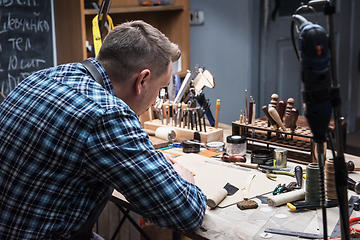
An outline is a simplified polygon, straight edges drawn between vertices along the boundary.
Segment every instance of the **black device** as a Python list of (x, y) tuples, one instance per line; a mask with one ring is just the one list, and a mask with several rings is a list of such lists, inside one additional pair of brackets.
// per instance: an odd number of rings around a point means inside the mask
[[(341, 105), (340, 92), (337, 80), (336, 69), (336, 55), (334, 47), (333, 15), (335, 12), (335, 7), (331, 0), (313, 0), (298, 8), (292, 18), (291, 34), (296, 53), (301, 64), (302, 94), (304, 103), (306, 107), (305, 112), (306, 117), (314, 136), (314, 141), (318, 146), (318, 152), (321, 195), (320, 201), (322, 206), (323, 213), (324, 239), (327, 239), (326, 206), (324, 192), (324, 172), (323, 174), (324, 160), (323, 145), (327, 140), (327, 134), (332, 111), (334, 109), (335, 134), (337, 146), (337, 152), (332, 148), (334, 163), (337, 195), (339, 203), (341, 226), (341, 239), (349, 239), (349, 220), (347, 190), (347, 170), (344, 157), (343, 137), (341, 123), (343, 119), (341, 115)], [(320, 25), (314, 24), (308, 21), (302, 16), (296, 13), (301, 10), (312, 10), (316, 13), (311, 5), (319, 3), (324, 3), (324, 12), (327, 17), (329, 34)], [(299, 26), (299, 32), (298, 51), (293, 37), (295, 23)], [(332, 139), (329, 137), (330, 145), (332, 147)]]

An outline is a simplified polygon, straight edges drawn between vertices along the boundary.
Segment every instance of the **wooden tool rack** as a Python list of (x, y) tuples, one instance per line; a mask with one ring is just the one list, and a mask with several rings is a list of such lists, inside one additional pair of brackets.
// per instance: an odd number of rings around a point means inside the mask
[[(252, 150), (259, 149), (265, 149), (263, 148), (272, 149), (279, 147), (285, 148), (289, 151), (287, 157), (290, 162), (291, 161), (302, 163), (308, 163), (312, 161), (312, 141), (313, 135), (309, 127), (297, 127), (293, 133), (280, 130), (276, 130), (272, 127), (268, 125), (268, 122), (263, 120), (257, 119), (253, 125), (241, 123), (238, 121), (232, 122), (232, 135), (242, 135), (246, 136), (247, 140), (247, 151), (251, 152)], [(261, 143), (265, 144), (265, 147), (258, 144), (253, 144), (254, 142)]]

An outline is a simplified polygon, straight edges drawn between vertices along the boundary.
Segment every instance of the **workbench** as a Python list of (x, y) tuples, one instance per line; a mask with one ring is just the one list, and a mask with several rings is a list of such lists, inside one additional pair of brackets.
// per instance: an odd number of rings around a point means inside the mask
[[(301, 212), (293, 212), (285, 205), (278, 207), (271, 207), (266, 204), (261, 203), (260, 199), (254, 198), (252, 199), (258, 203), (259, 207), (255, 209), (240, 210), (236, 204), (226, 207), (237, 199), (231, 201), (230, 197), (226, 197), (222, 206), (213, 209), (207, 208), (202, 227), (195, 232), (182, 234), (193, 239), (220, 239), (224, 240), (243, 239), (265, 239), (259, 235), (264, 233), (265, 228), (272, 228), (285, 230), (318, 234), (322, 234), (323, 229), (322, 224), (322, 213), (321, 209), (315, 210), (309, 210)], [(255, 169), (249, 169), (243, 170), (225, 166), (224, 164), (232, 165), (229, 163), (214, 164), (213, 161), (220, 161), (210, 157), (208, 162), (204, 161), (204, 157), (199, 156), (198, 158), (192, 154), (185, 154), (176, 159), (179, 163), (186, 167), (195, 174), (195, 184), (200, 184), (204, 188), (204, 182), (210, 182), (211, 188), (222, 186), (223, 181), (234, 181), (234, 178), (244, 179), (247, 175), (256, 174), (253, 182), (250, 187), (249, 194), (249, 199), (260, 193), (265, 193), (273, 190), (275, 184), (293, 181), (290, 176), (278, 175), (276, 181), (264, 180), (265, 174)], [(327, 209), (327, 215), (328, 235), (330, 235), (339, 219), (339, 211), (337, 207)], [(113, 200), (125, 207), (140, 214), (137, 210), (132, 208), (123, 196), (116, 190), (113, 194)], [(345, 154), (346, 161), (354, 161), (355, 167), (360, 166), (360, 158), (355, 156)], [(227, 176), (219, 175), (212, 177), (208, 174), (213, 174), (209, 166), (218, 168), (218, 173), (227, 172)], [(285, 235), (272, 234), (272, 239), (298, 239), (298, 238)], [(356, 181), (360, 181), (360, 171), (349, 172), (349, 177)], [(232, 182), (230, 183), (240, 188), (240, 195), (245, 181), (240, 182), (242, 183)], [(164, 151), (169, 153), (176, 152), (181, 153), (181, 149), (171, 149)], [(294, 168), (299, 163), (288, 162), (288, 168)], [(348, 190), (348, 197), (357, 196), (355, 192)], [(356, 217), (360, 215), (357, 211), (353, 211), (351, 217)], [(246, 160), (250, 162), (250, 155), (248, 155)], [(329, 149), (326, 156), (331, 156)], [(205, 194), (209, 189), (203, 189)], [(270, 192), (266, 197), (272, 195)], [(305, 169), (306, 165), (301, 165)]]

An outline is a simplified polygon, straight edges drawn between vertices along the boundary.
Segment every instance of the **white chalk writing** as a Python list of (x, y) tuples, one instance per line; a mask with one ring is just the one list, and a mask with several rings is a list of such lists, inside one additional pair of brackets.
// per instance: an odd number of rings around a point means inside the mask
[(4, 22), (2, 31), (7, 30), (20, 30), (24, 32), (27, 31), (32, 31), (36, 33), (39, 32), (48, 32), (50, 29), (49, 23), (45, 20), (32, 19), (26, 18), (22, 18), (12, 17), (10, 12), (9, 14), (8, 12), (8, 17), (6, 22)]
[(0, 0), (0, 6), (8, 7), (13, 5), (30, 6), (35, 6), (37, 5), (37, 1), (35, 0)]
[(22, 37), (17, 37), (19, 38), (11, 38), (7, 40), (12, 43), (12, 49), (17, 49), (19, 51), (28, 51), (28, 49), (31, 49), (30, 39), (28, 38), (25, 39), (25, 42)]

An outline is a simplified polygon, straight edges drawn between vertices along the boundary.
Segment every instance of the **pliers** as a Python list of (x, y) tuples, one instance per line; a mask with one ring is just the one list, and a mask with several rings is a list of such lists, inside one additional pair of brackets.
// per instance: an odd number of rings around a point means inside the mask
[(273, 191), (273, 195), (279, 194), (283, 192), (289, 192), (295, 189), (293, 188), (298, 184), (295, 182), (291, 182), (286, 186), (285, 184), (281, 184), (277, 185), (275, 189)]

